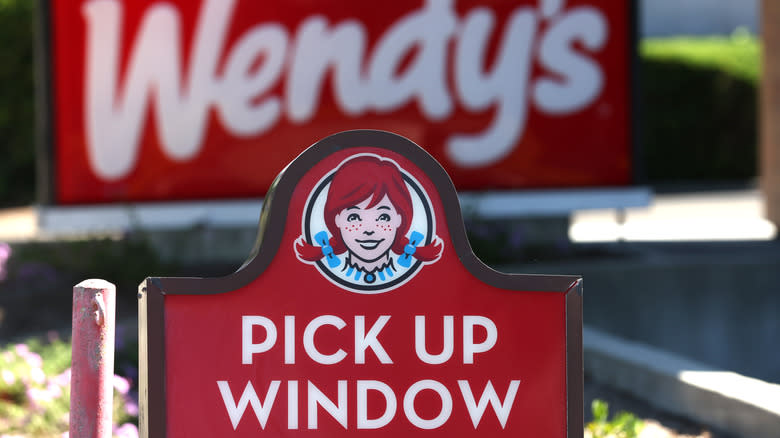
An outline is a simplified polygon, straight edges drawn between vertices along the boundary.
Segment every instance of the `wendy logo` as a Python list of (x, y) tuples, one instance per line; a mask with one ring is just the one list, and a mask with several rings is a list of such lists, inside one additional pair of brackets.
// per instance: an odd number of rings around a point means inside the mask
[(419, 182), (391, 159), (373, 154), (356, 154), (345, 160), (317, 183), (307, 199), (302, 220), (302, 234), (293, 245), (299, 261), (313, 265), (330, 281), (352, 292), (370, 294), (386, 292), (408, 282), (424, 265), (436, 262), (441, 256), (443, 241), (436, 235), (434, 214), (430, 200)]

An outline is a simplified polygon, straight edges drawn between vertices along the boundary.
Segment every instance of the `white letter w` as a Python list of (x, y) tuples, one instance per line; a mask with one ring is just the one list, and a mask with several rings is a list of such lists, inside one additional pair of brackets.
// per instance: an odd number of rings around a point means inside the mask
[(521, 380), (511, 380), (503, 404), (500, 400), (490, 381), (489, 380), (482, 394), (478, 403), (476, 402), (468, 381), (464, 380), (457, 380), (474, 427), (476, 429), (489, 403), (491, 404), (497, 416), (502, 428), (505, 428), (507, 420), (514, 402), (515, 397)]
[(240, 398), (238, 403), (236, 404), (227, 381), (217, 381), (218, 386), (234, 430), (236, 429), (245, 411), (247, 405), (251, 403), (254, 412), (260, 424), (262, 429), (264, 429), (280, 385), (280, 380), (273, 380), (270, 384), (263, 403), (260, 402), (251, 382), (247, 382), (245, 389)]
[(181, 25), (178, 11), (171, 4), (161, 3), (151, 6), (144, 16), (129, 54), (122, 90), (118, 90), (122, 31), (122, 6), (118, 0), (93, 0), (84, 4), (82, 11), (87, 23), (85, 90), (86, 95), (85, 118), (90, 165), (97, 175), (105, 180), (116, 180), (126, 175), (134, 168), (137, 158), (142, 125), (146, 118), (147, 106), (153, 94), (156, 98), (156, 122), (160, 135), (160, 143), (167, 156), (176, 160), (186, 160), (197, 154), (202, 144), (209, 104), (218, 90), (215, 70), (235, 0), (208, 0), (202, 8), (196, 28), (190, 60), (188, 81), (182, 85)]

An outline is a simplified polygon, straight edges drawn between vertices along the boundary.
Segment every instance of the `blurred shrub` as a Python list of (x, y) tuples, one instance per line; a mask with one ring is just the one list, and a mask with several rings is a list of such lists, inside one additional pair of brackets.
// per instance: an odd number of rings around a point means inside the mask
[[(56, 332), (50, 332), (48, 342), (37, 338), (31, 338), (23, 343), (11, 344), (0, 347), (0, 437), (58, 437), (67, 436), (70, 421), (71, 357), (71, 343), (60, 340)], [(114, 423), (113, 428), (113, 437), (138, 437), (137, 424), (138, 411), (136, 386), (134, 388), (134, 380), (115, 374), (111, 382), (114, 388), (112, 419)]]
[(35, 161), (33, 134), (34, 124), (33, 49), (33, 0), (0, 0), (0, 99), (0, 206), (28, 204), (35, 199)]
[(757, 89), (759, 81), (760, 45), (756, 38), (740, 31), (729, 37), (713, 37), (646, 39), (641, 44), (640, 132), (648, 181), (654, 183), (723, 180), (744, 180), (756, 176), (757, 146)]
[(600, 399), (594, 399), (591, 406), (593, 421), (587, 424), (585, 428), (585, 438), (636, 438), (640, 436), (645, 423), (630, 412), (621, 412), (615, 415), (610, 421), (608, 404)]
[(43, 328), (69, 327), (71, 320), (72, 296), (71, 292), (74, 285), (88, 278), (102, 278), (116, 284), (117, 319), (135, 318), (137, 310), (137, 300), (138, 284), (148, 276), (172, 275), (180, 272), (177, 266), (162, 261), (144, 235), (127, 235), (120, 239), (96, 239), (25, 242), (12, 245), (13, 250), (6, 266), (7, 277), (0, 284), (0, 339), (10, 339), (21, 334), (38, 332)]

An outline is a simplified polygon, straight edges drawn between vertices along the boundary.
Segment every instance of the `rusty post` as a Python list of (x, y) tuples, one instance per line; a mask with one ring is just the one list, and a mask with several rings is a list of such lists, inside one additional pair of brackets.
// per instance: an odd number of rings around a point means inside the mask
[(80, 283), (73, 288), (72, 331), (72, 356), (70, 410), (70, 437), (89, 438), (111, 438), (112, 432), (113, 386), (115, 320), (115, 286), (105, 280), (91, 279)]

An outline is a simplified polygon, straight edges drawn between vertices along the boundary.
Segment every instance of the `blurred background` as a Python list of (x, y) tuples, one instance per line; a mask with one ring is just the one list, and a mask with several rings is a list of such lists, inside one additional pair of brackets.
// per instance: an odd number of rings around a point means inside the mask
[[(194, 153), (175, 155), (160, 130), (163, 125), (187, 122), (165, 114), (152, 86), (132, 88), (131, 64), (152, 69), (157, 51), (134, 57), (131, 47), (144, 33), (143, 17), (151, 12), (156, 1), (67, 1), (0, 0), (0, 333), (0, 435), (56, 436), (67, 429), (67, 390), (72, 286), (86, 278), (103, 278), (118, 285), (116, 436), (134, 436), (137, 417), (137, 285), (148, 276), (220, 276), (233, 272), (252, 251), (263, 194), (276, 174), (305, 147), (330, 133), (359, 127), (395, 130), (424, 146), (449, 170), (461, 194), (472, 249), (486, 264), (505, 272), (584, 275), (584, 323), (590, 329), (762, 381), (774, 388), (780, 381), (780, 241), (780, 139), (774, 128), (779, 105), (775, 84), (780, 74), (780, 34), (761, 24), (780, 20), (780, 7), (767, 0), (650, 0), (623, 2), (545, 0), (518, 2), (537, 15), (536, 39), (527, 46), (544, 52), (546, 37), (562, 28), (563, 54), (526, 58), (527, 89), (547, 78), (558, 93), (552, 101), (526, 95), (516, 122), (523, 125), (503, 156), (475, 158), (486, 163), (477, 165), (452, 154), (449, 141), (463, 125), (473, 133), (490, 125), (500, 98), (492, 95), (483, 107), (465, 105), (469, 83), (448, 75), (446, 92), (453, 108), (443, 119), (426, 110), (423, 90), (392, 106), (346, 111), (336, 86), (327, 85), (310, 115), (293, 114), (294, 98), (271, 127), (239, 127), (216, 96), (197, 123), (184, 126), (203, 131)], [(651, 402), (599, 381), (586, 369), (586, 398), (600, 398), (661, 422), (666, 435), (735, 436), (739, 433), (686, 415), (670, 405)], [(252, 2), (236, 2), (232, 11), (235, 30), (224, 44), (228, 54), (242, 32), (261, 22), (277, 20), (290, 28), (290, 41), (313, 5), (291, 2), (276, 16), (254, 11)], [(360, 7), (345, 4), (328, 11), (331, 26), (356, 15), (374, 31), (368, 41), (369, 53), (393, 26)], [(200, 13), (217, 2), (172, 2), (189, 33), (182, 37), (182, 59), (189, 59)], [(498, 30), (517, 2), (453, 2), (452, 12), (463, 20), (477, 3), (494, 9)], [(119, 32), (119, 20), (126, 19), (116, 53), (91, 51), (99, 32)], [(196, 85), (183, 61), (178, 112), (188, 112), (198, 101), (186, 98), (187, 87)], [(409, 1), (390, 8), (389, 16), (399, 17), (424, 9), (424, 2)], [(139, 123), (121, 115), (133, 112), (133, 102), (121, 90), (141, 90)], [(293, 80), (282, 71), (277, 82), (262, 91), (286, 97), (283, 82)], [(488, 57), (499, 56), (500, 31), (487, 44)], [(421, 52), (413, 50), (398, 66), (402, 75)], [(603, 28), (576, 28), (575, 18), (584, 16)], [(121, 147), (137, 148), (137, 155), (118, 163)], [(285, 68), (294, 69), (296, 52), (289, 43)], [(94, 151), (101, 137), (108, 146), (102, 156)], [(574, 90), (589, 79), (595, 81), (589, 91)], [(167, 36), (147, 29), (153, 42)], [(130, 12), (112, 16), (118, 4)], [(449, 38), (464, 38), (459, 27)], [(274, 59), (270, 45), (263, 60)]]

